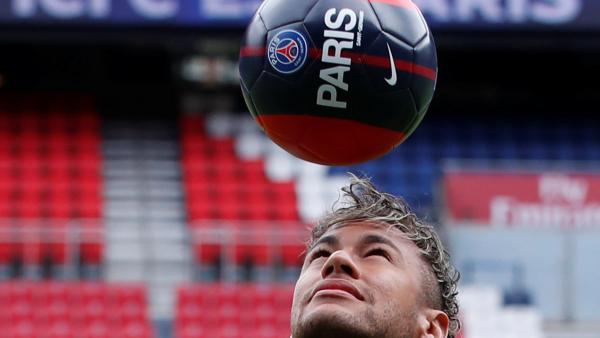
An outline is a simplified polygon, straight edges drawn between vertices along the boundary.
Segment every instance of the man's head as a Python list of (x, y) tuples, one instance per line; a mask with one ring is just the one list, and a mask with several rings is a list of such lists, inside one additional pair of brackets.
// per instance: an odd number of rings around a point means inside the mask
[(449, 257), (433, 227), (424, 224), (411, 212), (405, 201), (388, 194), (381, 193), (367, 180), (353, 176), (349, 186), (343, 188), (343, 205), (320, 220), (313, 230), (302, 271), (295, 288), (292, 312), (292, 338), (438, 338), (453, 337), (459, 327), (458, 306), (456, 301), (458, 273), (449, 262)]

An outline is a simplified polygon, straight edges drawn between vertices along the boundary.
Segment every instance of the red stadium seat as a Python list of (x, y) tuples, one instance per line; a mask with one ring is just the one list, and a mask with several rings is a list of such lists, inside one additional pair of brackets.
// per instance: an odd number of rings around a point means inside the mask
[(34, 223), (20, 223), (21, 227), (15, 228), (17, 232), (15, 238), (18, 242), (16, 255), (21, 258), (27, 264), (39, 264), (42, 260), (43, 253), (42, 246), (43, 236), (41, 227)]
[(111, 319), (112, 317), (114, 321), (123, 325), (139, 323), (148, 321), (148, 317), (147, 310), (145, 304), (139, 304), (134, 302), (130, 302), (130, 303), (115, 307), (114, 311), (108, 314)]
[(219, 261), (221, 257), (223, 245), (220, 243), (216, 243), (206, 239), (201, 241), (194, 244), (194, 252), (196, 260), (204, 264), (213, 264)]
[(100, 200), (101, 199), (93, 196), (82, 196), (82, 198), (76, 206), (76, 210), (75, 214), (82, 218), (87, 219), (99, 219), (102, 215), (102, 209), (101, 211), (102, 205)]
[(286, 266), (296, 266), (300, 267), (303, 263), (305, 251), (305, 245), (300, 238), (302, 237), (298, 235), (299, 228), (297, 230), (297, 225), (292, 223), (283, 223), (281, 235), (282, 235), (281, 245), (279, 248), (281, 251), (282, 259), (282, 263)]
[[(12, 191), (8, 190), (9, 189), (5, 190), (1, 187), (0, 188), (0, 218), (3, 219), (7, 219), (13, 216), (13, 208), (14, 200)], [(1, 183), (0, 183), (1, 186), (3, 184)]]
[(14, 207), (15, 217), (23, 219), (33, 219), (33, 220), (42, 218), (43, 212), (42, 200), (41, 196), (38, 192), (34, 191), (35, 192), (27, 192), (18, 199)]
[(24, 134), (17, 135), (13, 141), (15, 146), (20, 152), (24, 153), (28, 153), (35, 154), (39, 152), (45, 144), (44, 140), (36, 133), (28, 133)]
[(116, 332), (119, 332), (118, 337), (123, 338), (153, 338), (154, 336), (152, 332), (152, 329), (147, 321), (145, 322), (131, 322), (124, 325), (119, 326), (116, 328)]
[(26, 281), (22, 282), (18, 281), (12, 281), (8, 283), (9, 297), (10, 302), (18, 302), (22, 301), (33, 302), (35, 297), (34, 294), (34, 290), (36, 286), (35, 282)]
[(258, 223), (259, 225), (255, 226), (250, 233), (245, 232), (244, 226), (239, 226), (234, 230), (235, 234), (233, 238), (234, 242), (234, 254), (233, 261), (238, 264), (243, 264), (248, 260), (254, 263), (252, 264), (265, 266), (273, 263), (273, 258), (272, 245), (267, 239), (269, 238), (270, 230), (267, 223)]
[(108, 304), (110, 301), (110, 296), (109, 289), (106, 284), (98, 282), (93, 282), (89, 283), (84, 283), (76, 285), (74, 288), (77, 292), (74, 294), (78, 296), (81, 303), (83, 306), (93, 303), (98, 302), (102, 304)]
[(216, 210), (214, 206), (203, 203), (195, 203), (197, 204), (192, 204), (188, 206), (189, 217), (197, 220), (214, 219), (218, 214), (218, 210)]
[(117, 284), (112, 286), (111, 291), (112, 296), (115, 303), (120, 306), (125, 304), (134, 303), (142, 305), (146, 303), (146, 294), (145, 289), (143, 284), (136, 284), (138, 285), (127, 284), (125, 288)]
[(49, 323), (45, 328), (42, 334), (46, 335), (47, 338), (74, 338), (79, 336), (78, 329), (68, 321), (64, 320), (60, 320), (62, 321), (57, 321)]
[(114, 326), (103, 321), (99, 320), (100, 321), (89, 322), (85, 322), (82, 328), (82, 335), (87, 338), (110, 338), (114, 337), (115, 331)]
[(49, 212), (50, 214), (50, 218), (61, 220), (70, 219), (72, 215), (71, 208), (72, 210), (71, 205), (67, 202), (62, 201), (58, 202), (55, 201), (54, 203), (51, 203), (51, 207)]
[(6, 333), (7, 337), (16, 338), (32, 338), (36, 337), (37, 331), (36, 333), (36, 328), (31, 321), (22, 321), (14, 322), (14, 321), (8, 324)]
[(46, 301), (50, 304), (54, 302), (59, 302), (59, 303), (72, 301), (72, 296), (76, 289), (74, 287), (74, 283), (69, 283), (48, 282), (44, 283), (40, 283), (39, 286), (43, 292), (45, 296)]
[(81, 239), (80, 250), (82, 261), (88, 264), (92, 264), (97, 265), (102, 261), (103, 251), (103, 247), (104, 247), (101, 229), (101, 225), (96, 222), (83, 222), (81, 228)]
[(40, 311), (42, 311), (46, 314), (48, 323), (60, 322), (71, 319), (72, 315), (73, 308), (66, 299), (62, 299), (58, 300), (54, 300), (47, 303), (43, 306), (40, 306)]
[(62, 153), (63, 150), (68, 148), (71, 143), (72, 143), (72, 139), (65, 133), (61, 133), (60, 130), (49, 134), (46, 140), (46, 147), (51, 150), (51, 154), (53, 154), (53, 151), (58, 151)]
[[(196, 322), (191, 322), (184, 325), (176, 325), (175, 329), (176, 337), (179, 338), (201, 338), (208, 337), (208, 333), (206, 328), (200, 324)], [(216, 335), (212, 337), (217, 338)]]
[(0, 222), (0, 265), (6, 265), (10, 263), (14, 253), (15, 253), (15, 243), (13, 242), (13, 238), (12, 227), (9, 223), (5, 222)]
[(244, 173), (245, 178), (250, 182), (261, 182), (265, 184), (269, 183), (266, 176), (264, 172), (264, 165), (263, 161), (256, 160), (252, 161), (244, 161), (243, 164), (242, 169)]
[(85, 323), (96, 322), (108, 322), (109, 316), (112, 314), (107, 307), (107, 303), (101, 299), (91, 299), (89, 300), (84, 300), (80, 309), (82, 316), (82, 318)]
[(67, 222), (55, 221), (49, 224), (46, 230), (46, 234), (43, 252), (48, 254), (54, 264), (62, 265), (66, 263), (70, 253), (68, 250), (68, 226)]

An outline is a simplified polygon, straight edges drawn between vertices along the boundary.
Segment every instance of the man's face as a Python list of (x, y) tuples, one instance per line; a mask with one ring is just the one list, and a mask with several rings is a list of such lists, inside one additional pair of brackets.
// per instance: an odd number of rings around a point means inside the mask
[(416, 320), (419, 309), (419, 296), (421, 292), (422, 269), (419, 250), (412, 242), (404, 238), (400, 231), (381, 224), (369, 222), (352, 222), (326, 232), (307, 254), (301, 273), (295, 288), (292, 312), (292, 330), (293, 338), (315, 338), (319, 337), (336, 338), (368, 337), (377, 338), (409, 338), (416, 336)]

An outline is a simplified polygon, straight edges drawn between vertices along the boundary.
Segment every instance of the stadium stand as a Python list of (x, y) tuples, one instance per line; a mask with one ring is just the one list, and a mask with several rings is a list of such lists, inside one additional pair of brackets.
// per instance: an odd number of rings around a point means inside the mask
[[(549, 121), (516, 126), (497, 124), (490, 126), (476, 120), (425, 123), (402, 147), (381, 159), (357, 166), (328, 168), (295, 159), (268, 140), (247, 114), (183, 115), (175, 125), (174, 120), (125, 120), (112, 116), (99, 117), (89, 96), (41, 95), (34, 97), (3, 95), (0, 107), (0, 280), (12, 277), (104, 277), (108, 283), (10, 282), (0, 283), (0, 302), (9, 306), (0, 310), (0, 330), (12, 337), (37, 337), (42, 329), (51, 337), (71, 337), (75, 330), (89, 337), (112, 337), (111, 328), (116, 328), (126, 337), (153, 337), (145, 307), (152, 318), (173, 318), (176, 337), (284, 337), (289, 335), (289, 312), (292, 284), (271, 285), (271, 281), (292, 282), (297, 276), (306, 237), (306, 226), (332, 205), (348, 171), (368, 173), (385, 190), (404, 196), (421, 211), (433, 207), (433, 191), (444, 161), (455, 158), (466, 159), (487, 167), (505, 161), (593, 161), (600, 157), (600, 137), (584, 123), (558, 127)], [(464, 300), (465, 338), (476, 338), (504, 326), (516, 329), (501, 337), (542, 337), (539, 313), (530, 307), (502, 305), (491, 290), (466, 290)], [(121, 310), (113, 304), (120, 285), (113, 282), (144, 282), (148, 289), (148, 299)], [(85, 295), (87, 288), (113, 291), (93, 291), (101, 301), (81, 301), (83, 296), (69, 294), (52, 306), (35, 305), (46, 293), (68, 288)], [(87, 304), (75, 315), (66, 310), (72, 298)], [(190, 267), (195, 264), (200, 284), (189, 284), (194, 278)], [(123, 324), (114, 313), (123, 318), (138, 317), (135, 323)], [(78, 270), (67, 269), (74, 260), (82, 263)], [(259, 300), (264, 301), (264, 313), (255, 311)], [(480, 316), (482, 312), (494, 314), (494, 322)], [(233, 281), (251, 284), (228, 284)]]
[[(102, 225), (101, 221), (103, 200), (102, 191), (99, 119), (91, 98), (83, 95), (35, 95), (3, 94), (0, 98), (0, 241), (0, 261), (4, 277), (25, 275), (34, 278), (55, 275), (98, 276), (98, 270), (103, 257)], [(81, 261), (82, 267), (79, 272), (62, 270), (67, 261)], [(67, 245), (67, 236), (79, 244), (74, 247)]]
[(14, 281), (0, 283), (0, 323), (0, 337), (15, 338), (32, 338), (36, 337), (65, 338), (79, 337), (84, 338), (150, 338), (154, 337), (147, 311), (145, 289), (143, 285), (78, 282), (35, 282)]
[(175, 338), (207, 338), (222, 337), (239, 338), (243, 337), (272, 338), (288, 337), (290, 333), (289, 322), (292, 302), (293, 286), (289, 284), (212, 284), (183, 285), (178, 291), (175, 330)]

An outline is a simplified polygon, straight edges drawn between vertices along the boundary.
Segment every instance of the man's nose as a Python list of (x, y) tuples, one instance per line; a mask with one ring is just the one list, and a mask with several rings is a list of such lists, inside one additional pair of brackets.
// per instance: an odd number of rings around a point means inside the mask
[(321, 270), (322, 278), (326, 278), (332, 274), (344, 274), (349, 276), (354, 279), (360, 279), (360, 272), (357, 266), (350, 255), (350, 254), (343, 250), (337, 250), (330, 255)]

